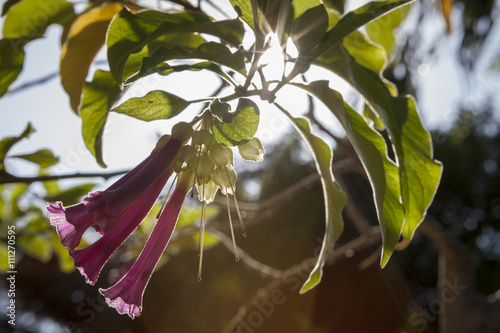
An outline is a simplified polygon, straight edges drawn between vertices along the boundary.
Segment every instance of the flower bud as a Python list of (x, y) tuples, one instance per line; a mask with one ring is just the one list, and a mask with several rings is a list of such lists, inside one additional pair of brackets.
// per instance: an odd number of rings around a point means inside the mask
[(234, 165), (234, 162), (232, 149), (226, 146), (216, 143), (211, 147), (210, 152), (209, 152), (213, 162), (217, 167), (222, 167), (228, 165)]
[(222, 193), (225, 195), (226, 193), (233, 194), (233, 187), (235, 183), (237, 178), (236, 173), (232, 168), (222, 167), (217, 167), (214, 171), (212, 175), (212, 179), (214, 183), (220, 187)]
[(194, 165), (196, 162), (196, 154), (193, 147), (189, 145), (186, 145), (182, 146), (174, 160), (174, 165), (173, 163), (174, 171), (177, 173), (184, 171), (188, 168), (193, 168), (194, 170)]
[(197, 185), (198, 193), (198, 198), (200, 201), (204, 201), (208, 204), (212, 202), (217, 192), (218, 188), (218, 186), (211, 180), (210, 180), (206, 182), (207, 183)]
[(200, 129), (202, 130), (196, 131), (194, 132), (192, 136), (192, 144), (195, 149), (196, 153), (200, 156), (202, 156), (206, 155), (211, 148), (215, 142), (215, 138), (213, 134), (209, 131), (205, 129)]
[(173, 139), (181, 141), (182, 143), (186, 143), (191, 137), (193, 134), (193, 130), (192, 126), (188, 123), (184, 122), (180, 122), (173, 126), (171, 133), (172, 132), (171, 136), (172, 138)]
[(243, 145), (239, 145), (238, 148), (240, 154), (243, 159), (253, 161), (259, 162), (263, 160), (263, 158), (265, 151), (263, 146), (260, 140), (256, 137), (255, 137)]
[(213, 163), (208, 155), (204, 155), (206, 156), (200, 156), (198, 161), (198, 165), (196, 171), (196, 179), (198, 184), (202, 184), (208, 182), (210, 179), (215, 167), (214, 163)]

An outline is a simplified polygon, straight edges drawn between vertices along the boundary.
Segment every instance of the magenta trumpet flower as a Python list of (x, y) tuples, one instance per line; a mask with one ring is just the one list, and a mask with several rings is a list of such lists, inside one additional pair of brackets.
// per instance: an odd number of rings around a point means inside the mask
[(115, 308), (121, 314), (127, 314), (133, 319), (141, 314), (142, 310), (142, 301), (145, 288), (154, 270), (172, 235), (174, 229), (187, 192), (185, 189), (177, 188), (172, 194), (146, 244), (138, 258), (128, 272), (114, 285), (107, 289), (100, 289), (100, 293), (105, 297), (108, 305)]
[[(174, 169), (173, 164), (180, 149), (192, 135), (192, 126), (186, 123), (178, 123), (172, 130), (172, 136), (163, 136), (153, 151), (145, 160), (105, 190), (91, 193), (79, 204), (65, 208), (61, 202), (49, 203), (47, 207), (50, 223), (55, 226), (63, 244), (69, 251), (74, 263), (89, 284), (96, 282), (103, 267), (110, 257), (138, 226), (150, 211)], [(102, 292), (105, 296), (109, 305), (116, 308), (120, 313), (127, 313), (132, 317), (140, 315), (142, 308), (142, 297), (146, 285), (171, 236), (186, 194), (193, 177), (189, 172), (184, 172), (177, 183), (177, 188), (162, 213), (153, 232), (138, 259), (116, 285)], [(91, 245), (81, 249), (75, 249), (81, 241), (83, 233), (92, 226), (104, 236)]]
[(181, 140), (171, 138), (164, 144), (159, 140), (159, 146), (141, 163), (104, 191), (93, 192), (83, 199), (82, 203), (65, 208), (61, 202), (49, 203), (47, 207), (50, 223), (55, 226), (63, 245), (72, 253), (80, 242), (83, 234), (88, 228), (92, 226), (103, 234), (107, 233), (116, 223), (120, 224), (131, 219), (137, 222), (136, 227), (142, 220), (151, 208), (159, 194), (152, 200), (147, 200), (148, 208), (142, 210), (142, 214), (138, 214), (138, 201), (147, 201), (142, 196), (148, 191), (147, 199), (152, 199), (155, 191), (149, 191), (151, 187), (161, 190), (173, 171), (171, 165), (182, 144)]

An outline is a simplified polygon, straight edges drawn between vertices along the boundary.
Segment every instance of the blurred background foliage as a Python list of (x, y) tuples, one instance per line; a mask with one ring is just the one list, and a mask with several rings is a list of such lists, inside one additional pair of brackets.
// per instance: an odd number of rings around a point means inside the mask
[[(221, 332), (228, 328), (241, 309), (251, 308), (237, 332), (366, 332), (370, 331), (385, 332), (437, 332), (438, 317), (428, 305), (438, 297), (436, 288), (438, 251), (437, 246), (418, 233), (410, 246), (396, 254), (384, 271), (371, 258), (378, 244), (329, 262), (320, 286), (305, 295), (299, 295), (297, 277), (303, 282), (307, 271), (274, 284), (273, 271), (286, 271), (318, 251), (324, 227), (323, 200), (319, 182), (313, 181), (299, 192), (283, 199), (272, 207), (262, 208), (257, 205), (315, 173), (314, 165), (295, 133), (289, 133), (280, 143), (266, 149), (266, 161), (239, 173), (238, 196), (242, 204), (249, 237), (237, 236), (237, 244), (243, 250), (241, 262), (235, 264), (231, 251), (224, 244), (225, 236), (216, 230), (227, 231), (228, 220), (223, 198), (209, 209), (210, 249), (206, 256), (203, 281), (198, 284), (196, 277), (198, 258), (196, 253), (199, 206), (189, 201), (181, 216), (178, 227), (164, 257), (146, 291), (144, 302), (149, 309), (133, 321), (107, 307), (95, 288), (84, 283), (45, 217), (44, 204), (57, 198), (67, 205), (74, 203), (90, 191), (95, 184), (55, 181), (33, 184), (0, 185), (0, 220), (2, 225), (16, 224), (18, 252), (16, 289), (17, 311), (16, 332)], [(452, 236), (461, 240), (473, 255), (477, 280), (476, 292), (487, 295), (500, 289), (500, 126), (494, 90), (478, 96), (472, 86), (449, 114), (448, 124), (433, 131), (435, 157), (445, 165), (440, 187), (429, 212), (430, 217), (440, 222)], [(418, 70), (420, 65), (444, 56), (458, 58), (464, 79), (475, 85), (476, 63), (486, 46), (500, 40), (500, 36), (493, 29), (498, 22), (498, 4), (491, 0), (479, 1), (472, 0), (440, 1), (423, 0), (415, 3), (409, 12), (398, 16), (407, 18), (393, 36), (391, 29), (398, 27), (399, 21), (382, 35), (373, 32), (374, 26), (367, 25), (367, 33), (390, 53), (390, 62), (384, 75), (396, 84), (400, 91), (419, 95)], [(369, 184), (354, 170), (341, 173), (357, 208), (367, 220), (377, 225)], [(118, 267), (134, 258), (148, 235), (159, 207), (155, 206), (151, 214), (128, 241), (127, 250), (114, 255), (112, 263), (102, 274), (112, 281), (117, 275)], [(0, 227), (0, 263), (6, 263), (6, 227)], [(357, 232), (348, 221), (339, 246), (356, 237)], [(452, 37), (459, 40), (457, 50), (443, 50), (442, 41)], [(492, 57), (487, 71), (496, 74), (500, 69), (498, 47), (496, 57)], [(346, 1), (331, 0), (325, 2), (342, 12)], [(266, 292), (276, 295), (274, 303), (254, 297)], [(1, 289), (0, 308), (5, 309), (7, 297), (5, 285)], [(416, 324), (411, 319), (411, 314), (418, 312), (426, 319)], [(40, 164), (40, 175), (45, 174), (48, 166), (46, 160)], [(2, 315), (1, 330), (12, 329)], [(335, 160), (343, 160), (342, 151), (336, 151)], [(97, 287), (108, 285), (106, 281), (99, 281)]]

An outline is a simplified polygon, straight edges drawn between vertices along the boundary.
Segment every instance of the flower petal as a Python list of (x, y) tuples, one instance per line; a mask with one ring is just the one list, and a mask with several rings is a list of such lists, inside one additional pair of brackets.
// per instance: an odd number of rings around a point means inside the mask
[[(92, 192), (83, 200), (86, 204), (87, 211), (91, 216), (96, 225), (96, 230), (101, 231), (104, 233), (108, 232), (115, 223), (130, 206), (135, 201), (156, 182), (167, 170), (171, 169), (172, 162), (180, 148), (181, 144), (179, 140), (170, 139), (165, 145), (150, 155), (140, 169), (131, 170), (132, 176), (128, 178), (128, 174), (116, 182), (120, 185), (113, 184), (107, 190), (100, 192)], [(122, 179), (127, 176), (126, 180)]]
[(138, 258), (129, 271), (114, 285), (107, 289), (100, 289), (100, 293), (104, 296), (109, 306), (115, 308), (121, 314), (127, 313), (132, 319), (141, 314), (143, 294), (146, 286), (162, 254), (166, 247), (175, 227), (184, 199), (186, 195), (186, 191), (176, 189), (167, 204), (145, 246)]
[(165, 172), (161, 178), (151, 187), (135, 202), (130, 207), (123, 215), (117, 223), (115, 228), (111, 228), (111, 230), (93, 244), (85, 248), (77, 250), (70, 254), (74, 261), (75, 266), (85, 278), (86, 282), (93, 285), (97, 280), (102, 268), (114, 251), (123, 243), (142, 221), (154, 204), (170, 175), (170, 172)]
[(58, 234), (61, 239), (61, 243), (72, 253), (79, 244), (83, 234), (94, 222), (92, 220), (92, 216), (87, 213), (85, 205), (83, 203), (64, 208), (61, 202), (56, 202), (54, 203), (48, 203), (46, 208), (49, 213), (49, 218), (51, 225), (55, 226)]

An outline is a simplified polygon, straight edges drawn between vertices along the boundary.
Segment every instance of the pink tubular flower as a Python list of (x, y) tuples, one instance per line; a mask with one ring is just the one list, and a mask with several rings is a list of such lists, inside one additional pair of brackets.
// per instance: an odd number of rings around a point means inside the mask
[(127, 273), (114, 285), (107, 289), (100, 289), (100, 293), (105, 297), (108, 305), (115, 308), (121, 314), (127, 314), (133, 319), (141, 314), (143, 296), (145, 288), (158, 262), (170, 239), (174, 229), (182, 206), (186, 195), (187, 191), (178, 187), (170, 198), (161, 215), (143, 250), (136, 261)]
[[(116, 223), (122, 220), (128, 221), (133, 214), (138, 225), (150, 209), (159, 194), (152, 200), (148, 200), (149, 207), (141, 215), (137, 212), (139, 204), (135, 205), (135, 202), (147, 200), (141, 198), (146, 192), (151, 193), (145, 197), (152, 197), (154, 191), (148, 192), (152, 186), (161, 190), (172, 172), (171, 164), (182, 144), (181, 140), (171, 139), (166, 143), (156, 149), (141, 163), (104, 191), (93, 192), (83, 199), (82, 203), (64, 208), (61, 202), (49, 203), (47, 207), (50, 223), (55, 226), (63, 244), (72, 253), (80, 242), (83, 234), (88, 228), (92, 226), (103, 234), (107, 233)], [(146, 206), (144, 202), (139, 206)]]

